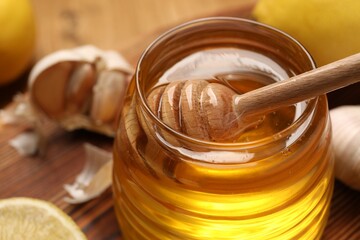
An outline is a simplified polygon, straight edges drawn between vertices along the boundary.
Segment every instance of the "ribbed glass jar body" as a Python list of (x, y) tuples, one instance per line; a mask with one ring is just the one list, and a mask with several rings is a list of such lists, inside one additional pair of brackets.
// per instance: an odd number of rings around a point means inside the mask
[[(150, 109), (146, 98), (167, 70), (183, 59), (192, 54), (213, 49), (225, 49), (230, 52), (249, 53), (246, 58), (256, 57), (256, 61), (273, 61), (277, 65), (274, 69), (289, 77), (314, 68), (314, 64), (306, 51), (294, 39), (272, 28), (247, 20), (232, 18), (212, 18), (198, 20), (178, 27), (163, 35), (150, 46), (143, 55), (137, 67), (136, 73), (129, 87), (114, 146), (114, 170), (113, 175), (114, 205), (124, 239), (252, 239), (319, 239), (326, 223), (333, 187), (333, 160), (330, 146), (331, 134), (326, 96), (322, 96), (266, 115), (265, 120), (259, 125), (240, 136), (238, 140), (228, 143), (207, 142), (186, 136), (167, 127)], [(235, 90), (249, 84), (245, 81), (236, 81), (232, 86)]]

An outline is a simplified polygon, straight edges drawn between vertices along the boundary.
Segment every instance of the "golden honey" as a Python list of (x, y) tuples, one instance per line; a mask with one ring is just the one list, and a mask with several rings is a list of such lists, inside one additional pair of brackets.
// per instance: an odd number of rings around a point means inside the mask
[[(265, 114), (230, 142), (208, 142), (189, 137), (166, 126), (158, 115), (150, 110), (146, 97), (157, 87), (178, 79), (199, 78), (224, 84), (240, 94), (314, 68), (311, 58), (299, 43), (287, 35), (269, 27), (251, 21), (232, 18), (212, 18), (198, 20), (178, 27), (163, 35), (148, 48), (140, 60), (134, 78), (130, 84), (116, 137), (114, 149), (114, 179), (113, 184), (115, 209), (124, 239), (280, 239), (320, 239), (328, 215), (333, 186), (333, 162), (330, 144), (331, 135), (326, 97), (322, 96)], [(214, 59), (222, 62), (214, 65)]]

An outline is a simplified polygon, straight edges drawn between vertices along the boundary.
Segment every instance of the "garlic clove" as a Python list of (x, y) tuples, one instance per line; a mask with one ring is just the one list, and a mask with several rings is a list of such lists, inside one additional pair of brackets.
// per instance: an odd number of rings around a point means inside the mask
[(85, 110), (86, 106), (90, 100), (92, 88), (96, 81), (95, 74), (96, 74), (93, 65), (88, 63), (80, 63), (78, 67), (76, 67), (68, 82), (66, 100), (67, 104), (66, 109), (67, 114), (81, 113)]
[(124, 97), (128, 82), (127, 81), (122, 73), (115, 71), (104, 71), (99, 74), (97, 82), (93, 90), (93, 98), (91, 112), (91, 116), (94, 121), (98, 124), (114, 121), (117, 115), (118, 111), (121, 107), (123, 103)]
[(68, 80), (73, 69), (73, 64), (69, 62), (60, 62), (50, 67), (44, 71), (38, 76), (37, 81), (33, 82), (31, 95), (33, 103), (44, 112), (44, 113), (52, 118), (58, 118), (62, 116), (65, 110), (65, 93), (67, 88)]
[(335, 176), (344, 183), (353, 189), (360, 190), (360, 106), (341, 106), (330, 111), (330, 115), (332, 124), (333, 138), (332, 138), (335, 155)]
[(82, 203), (90, 200), (98, 196), (102, 193), (111, 185), (112, 179), (112, 154), (104, 150), (94, 146), (90, 144), (85, 144), (86, 162), (84, 167), (80, 174), (76, 178), (75, 182), (72, 185), (68, 184), (64, 185), (65, 189), (71, 197), (65, 197), (64, 200), (69, 203), (74, 204)]

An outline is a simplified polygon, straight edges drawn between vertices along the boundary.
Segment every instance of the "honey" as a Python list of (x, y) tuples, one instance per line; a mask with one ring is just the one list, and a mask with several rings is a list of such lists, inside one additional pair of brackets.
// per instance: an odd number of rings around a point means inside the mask
[(254, 119), (254, 124), (248, 126), (228, 142), (211, 142), (193, 138), (172, 129), (163, 123), (159, 114), (151, 111), (147, 97), (155, 89), (176, 80), (201, 79), (222, 84), (240, 94), (314, 68), (314, 63), (304, 49), (292, 38), (274, 29), (246, 20), (231, 18), (214, 18), (200, 20), (183, 25), (165, 34), (147, 49), (139, 63), (136, 74), (129, 87), (114, 146), (114, 179), (113, 184), (115, 209), (124, 239), (307, 239), (320, 239), (328, 215), (333, 186), (333, 162), (330, 144), (331, 136), (326, 97), (323, 96), (270, 112)]

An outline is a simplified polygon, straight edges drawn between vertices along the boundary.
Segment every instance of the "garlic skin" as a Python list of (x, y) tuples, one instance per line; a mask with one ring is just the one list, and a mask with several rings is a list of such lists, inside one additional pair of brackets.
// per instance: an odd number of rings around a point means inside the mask
[(36, 154), (38, 150), (38, 146), (40, 145), (40, 136), (37, 132), (33, 131), (28, 131), (30, 132), (25, 132), (17, 136), (9, 141), (9, 143), (12, 147), (16, 149), (18, 153), (22, 156), (28, 156)]
[(5, 109), (1, 109), (0, 112), (0, 126), (3, 125), (21, 125), (33, 128), (34, 126), (39, 120), (35, 113), (35, 112), (30, 103), (28, 96), (20, 93), (14, 96), (12, 104), (11, 104)]
[(112, 178), (112, 168), (113, 164), (111, 151), (110, 153), (102, 149), (92, 145), (88, 143), (84, 145), (86, 157), (86, 162), (84, 167), (80, 174), (76, 178), (74, 184), (65, 184), (64, 188), (71, 197), (65, 197), (64, 200), (65, 201), (72, 204), (77, 204), (86, 202), (101, 195), (105, 190), (111, 186)]
[(29, 86), (30, 100), (34, 108), (39, 112), (51, 119), (56, 121), (64, 128), (69, 131), (82, 128), (110, 136), (114, 136), (117, 116), (122, 106), (125, 93), (131, 77), (133, 73), (133, 69), (121, 55), (114, 51), (103, 51), (91, 45), (71, 49), (58, 51), (43, 58), (35, 65), (30, 74), (29, 79)]
[(341, 106), (330, 111), (330, 115), (332, 123), (333, 135), (333, 146), (335, 153), (335, 177), (353, 189), (360, 190), (360, 106)]

